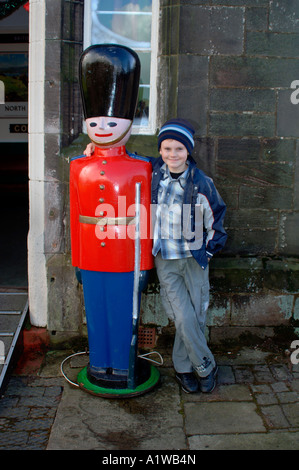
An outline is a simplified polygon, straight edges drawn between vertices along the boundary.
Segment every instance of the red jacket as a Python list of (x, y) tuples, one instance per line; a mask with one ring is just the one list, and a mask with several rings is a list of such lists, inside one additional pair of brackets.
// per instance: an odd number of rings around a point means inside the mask
[[(150, 206), (152, 166), (150, 162), (140, 159), (130, 157), (126, 152), (125, 147), (119, 147), (107, 150), (96, 148), (94, 154), (90, 157), (82, 156), (73, 158), (70, 167), (70, 209), (71, 233), (72, 265), (82, 269), (106, 272), (128, 272), (134, 270), (134, 246), (135, 226), (133, 218), (135, 214), (135, 182), (141, 182), (141, 220), (140, 224), (141, 246), (141, 270), (153, 269), (152, 245), (150, 221)], [(107, 226), (107, 216), (110, 222)], [(120, 217), (125, 219), (120, 222)]]

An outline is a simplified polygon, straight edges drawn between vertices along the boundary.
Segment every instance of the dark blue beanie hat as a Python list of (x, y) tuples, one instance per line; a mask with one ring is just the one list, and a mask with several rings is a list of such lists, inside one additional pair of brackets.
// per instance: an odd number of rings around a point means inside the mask
[(164, 125), (162, 126), (158, 135), (158, 151), (160, 148), (162, 141), (168, 139), (172, 139), (176, 140), (180, 142), (187, 148), (188, 154), (191, 154), (194, 147), (194, 140), (193, 138), (195, 131), (192, 125), (187, 121), (183, 119), (173, 119), (166, 121)]

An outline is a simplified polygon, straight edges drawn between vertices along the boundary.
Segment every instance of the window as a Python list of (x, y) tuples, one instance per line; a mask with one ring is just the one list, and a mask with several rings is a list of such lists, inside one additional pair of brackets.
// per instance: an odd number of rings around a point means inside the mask
[(158, 16), (159, 0), (85, 0), (84, 27), (84, 49), (93, 44), (108, 43), (121, 44), (129, 47), (137, 52), (141, 63), (141, 72), (138, 101), (136, 113), (133, 125), (133, 134), (153, 134), (156, 130), (156, 77), (157, 73), (156, 68), (157, 57), (158, 25)]

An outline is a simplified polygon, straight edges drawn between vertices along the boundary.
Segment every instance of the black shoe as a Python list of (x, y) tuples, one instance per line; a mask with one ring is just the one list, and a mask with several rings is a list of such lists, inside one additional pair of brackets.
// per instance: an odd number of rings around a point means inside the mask
[(205, 377), (199, 377), (199, 383), (200, 391), (203, 393), (208, 393), (213, 391), (216, 385), (216, 377), (218, 372), (218, 368), (217, 365), (216, 365), (209, 375)]
[(176, 378), (178, 382), (179, 382), (181, 386), (183, 391), (187, 393), (194, 393), (198, 391), (198, 382), (194, 374), (192, 372), (190, 373), (176, 373)]

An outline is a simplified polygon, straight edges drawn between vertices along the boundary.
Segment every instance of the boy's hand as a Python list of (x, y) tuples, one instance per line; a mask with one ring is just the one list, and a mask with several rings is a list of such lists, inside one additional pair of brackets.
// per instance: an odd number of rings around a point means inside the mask
[(94, 152), (95, 148), (95, 144), (93, 143), (89, 143), (83, 153), (83, 154), (87, 156), (91, 156)]

